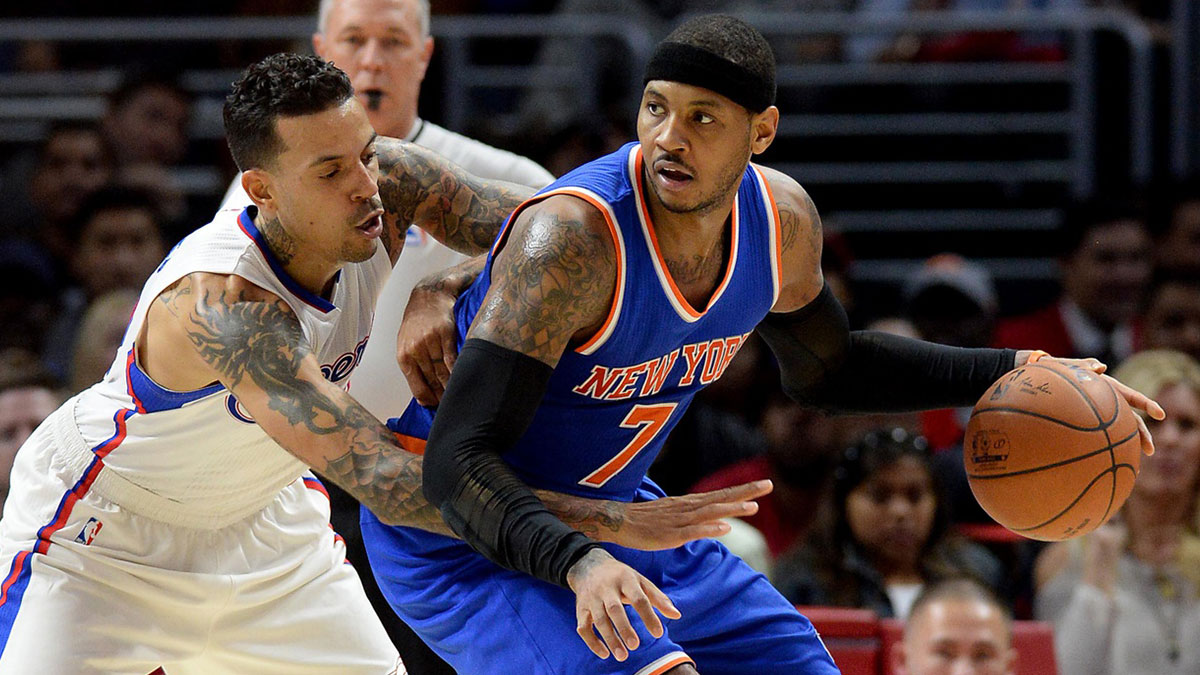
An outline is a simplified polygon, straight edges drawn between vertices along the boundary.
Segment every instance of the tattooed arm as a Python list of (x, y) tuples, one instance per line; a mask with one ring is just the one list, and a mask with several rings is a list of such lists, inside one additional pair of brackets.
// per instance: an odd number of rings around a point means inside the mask
[(195, 381), (218, 380), (242, 403), (266, 433), (293, 455), (355, 496), (386, 523), (407, 525), (448, 533), (439, 515), (420, 494), (421, 458), (402, 449), (393, 434), (342, 389), (326, 380), (292, 310), (282, 299), (238, 276), (195, 273), (181, 279), (159, 296), (148, 324), (146, 356), (162, 370), (167, 366), (155, 354), (172, 354), (176, 362), (194, 362)]
[[(453, 536), (438, 511), (430, 506), (421, 492), (422, 458), (401, 449), (393, 434), (340, 388), (325, 380), (290, 308), (280, 298), (239, 277), (198, 273), (184, 277), (165, 290), (149, 308), (146, 328), (137, 342), (139, 365), (159, 384), (178, 390), (193, 390), (218, 380), (233, 392), (268, 434), (289, 452), (354, 495), (386, 523), (412, 526)], [(554, 509), (600, 540), (638, 548), (669, 548), (690, 540), (722, 533), (720, 518), (745, 514), (748, 501), (766, 492), (760, 487), (744, 486), (742, 490), (666, 500), (653, 511), (628, 505), (544, 492)]]
[(873, 331), (850, 331), (846, 313), (823, 279), (820, 267), (822, 236), (820, 219), (812, 200), (796, 182), (775, 170), (763, 169), (776, 199), (781, 228), (782, 275), (779, 299), (757, 329), (778, 360), (785, 391), (796, 401), (833, 412), (896, 412), (972, 405), (987, 387), (1015, 364), (1016, 352), (1009, 350), (955, 348)]
[(478, 178), (432, 151), (398, 139), (381, 137), (376, 142), (380, 172), (378, 184), (385, 211), (383, 240), (395, 262), (399, 255), (409, 224), (415, 224), (452, 249), (471, 255), (483, 254), (490, 248), (502, 224), (516, 206), (533, 194), (532, 188), (502, 181)]

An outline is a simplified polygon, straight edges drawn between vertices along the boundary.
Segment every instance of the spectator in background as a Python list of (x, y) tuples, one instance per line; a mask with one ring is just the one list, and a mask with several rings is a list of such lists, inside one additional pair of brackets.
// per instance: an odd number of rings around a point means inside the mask
[(799, 605), (828, 605), (867, 608), (884, 617), (906, 618), (918, 593), (928, 584), (950, 577), (972, 576), (995, 588), (1005, 576), (999, 562), (982, 547), (951, 534), (946, 506), (930, 466), (928, 447), (924, 439), (900, 429), (871, 432), (844, 452), (834, 469), (832, 494), (817, 529), (804, 545), (776, 562), (772, 580), (785, 597)]
[(1193, 180), (1177, 186), (1172, 190), (1173, 194), (1166, 198), (1171, 207), (1165, 218), (1160, 219), (1161, 230), (1155, 238), (1155, 258), (1157, 267), (1174, 273), (1200, 275), (1200, 181)]
[(4, 374), (0, 378), (0, 516), (8, 494), (11, 469), (16, 452), (37, 426), (62, 403), (62, 398), (49, 374), (43, 371), (31, 356), (22, 352), (7, 351), (0, 353), (0, 365)]
[(28, 185), (29, 213), (25, 224), (16, 226), (11, 235), (26, 237), (37, 241), (53, 259), (58, 273), (64, 273), (74, 245), (68, 229), (76, 218), (80, 207), (89, 197), (111, 180), (114, 170), (111, 152), (98, 126), (89, 122), (66, 122), (53, 125), (38, 148), (32, 173)]
[[(860, 34), (844, 42), (844, 56), (851, 61), (1007, 61), (1011, 62), (1060, 61), (1066, 57), (1061, 37), (1053, 35), (1024, 34), (1002, 31), (963, 33), (935, 33), (929, 35)], [(1081, 9), (1088, 4), (1087, 0), (861, 0), (855, 10), (861, 16), (900, 16), (910, 12), (935, 10), (961, 13), (1000, 12), (1015, 10), (1058, 11)]]
[(58, 319), (53, 328), (44, 355), (44, 361), (51, 373), (64, 382), (67, 378), (80, 321), (86, 307), (100, 296), (118, 289), (138, 290), (163, 259), (166, 250), (155, 200), (145, 192), (128, 188), (110, 187), (94, 194), (82, 208), (78, 217), (76, 242), (70, 264), (73, 285), (63, 293)]
[(1141, 343), (1145, 349), (1172, 349), (1186, 353), (1200, 361), (1200, 276), (1159, 269), (1148, 291), (1144, 314), (1141, 320)]
[(1156, 453), (1142, 458), (1140, 472), (1122, 511), (1109, 523), (1081, 538), (1053, 544), (1042, 551), (1036, 566), (1036, 615), (1054, 624), (1056, 651), (1062, 675), (1191, 674), (1200, 672), (1200, 541), (1191, 521), (1200, 481), (1200, 364), (1183, 353), (1159, 350), (1136, 353), (1114, 371), (1122, 381), (1158, 400), (1167, 413), (1163, 421), (1144, 418), (1155, 440)]
[(28, 242), (8, 241), (0, 245), (0, 351), (16, 350), (26, 354), (34, 360), (39, 359), (55, 316), (57, 297), (53, 265), (41, 249)]
[(101, 124), (120, 167), (139, 165), (172, 166), (182, 160), (187, 151), (191, 96), (181, 85), (177, 74), (164, 71), (141, 68), (128, 71), (117, 88), (109, 95), (107, 108)]
[(72, 353), (67, 390), (74, 395), (101, 380), (113, 362), (138, 299), (138, 292), (124, 288), (110, 291), (99, 296), (89, 303), (80, 321)]
[(917, 597), (905, 626), (902, 640), (896, 643), (889, 655), (894, 675), (1014, 675), (1018, 655), (1012, 644), (1012, 614), (991, 591), (969, 578), (945, 580), (929, 586)]
[(1053, 303), (1029, 314), (999, 321), (996, 332), (995, 346), (1026, 348), (1033, 344), (1057, 357), (1093, 356), (1113, 367), (1131, 353), (1135, 344), (1133, 321), (1139, 311), (1152, 272), (1151, 243), (1143, 211), (1133, 203), (1094, 201), (1069, 210), (1059, 237), (1059, 260), (1062, 288), (1061, 296)]

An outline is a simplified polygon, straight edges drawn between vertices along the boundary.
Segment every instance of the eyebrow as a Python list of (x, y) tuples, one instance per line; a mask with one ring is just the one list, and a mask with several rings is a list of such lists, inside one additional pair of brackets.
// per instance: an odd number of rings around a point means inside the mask
[[(358, 24), (348, 24), (342, 27), (337, 33), (340, 34), (350, 31), (357, 31), (364, 30), (366, 27)], [(393, 25), (384, 27), (385, 31), (389, 33), (394, 33), (403, 34), (404, 30), (402, 28)]]
[[(332, 161), (341, 159), (344, 155), (336, 154), (338, 155), (330, 155), (322, 156), (316, 159), (309, 164), (310, 168)], [(371, 137), (363, 147), (365, 148), (376, 142), (378, 138), (378, 132), (373, 132)]]
[[(715, 99), (697, 99), (686, 102), (686, 106), (698, 107), (721, 108), (721, 103)], [(663, 93), (652, 87), (646, 88), (646, 94), (652, 96), (662, 99), (668, 98)]]

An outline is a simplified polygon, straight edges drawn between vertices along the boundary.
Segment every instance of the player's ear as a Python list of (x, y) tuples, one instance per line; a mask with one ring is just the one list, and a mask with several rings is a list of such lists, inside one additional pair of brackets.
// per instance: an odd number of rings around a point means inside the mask
[(270, 176), (267, 172), (260, 169), (250, 169), (243, 172), (241, 176), (241, 184), (245, 192), (259, 209), (275, 210), (274, 198), (274, 187)]
[(311, 39), (314, 53), (323, 59), (327, 60), (324, 55), (323, 51), (324, 43), (324, 35), (320, 32), (314, 32)]
[(751, 148), (753, 154), (761, 154), (770, 146), (776, 136), (779, 120), (779, 111), (777, 107), (771, 106), (765, 110), (752, 116), (751, 121)]

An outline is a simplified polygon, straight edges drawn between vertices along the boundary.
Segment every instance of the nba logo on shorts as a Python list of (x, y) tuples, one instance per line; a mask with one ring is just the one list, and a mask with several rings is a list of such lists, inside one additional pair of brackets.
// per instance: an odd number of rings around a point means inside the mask
[(102, 522), (93, 517), (89, 519), (75, 539), (76, 541), (89, 546), (94, 540), (96, 536), (102, 528)]

